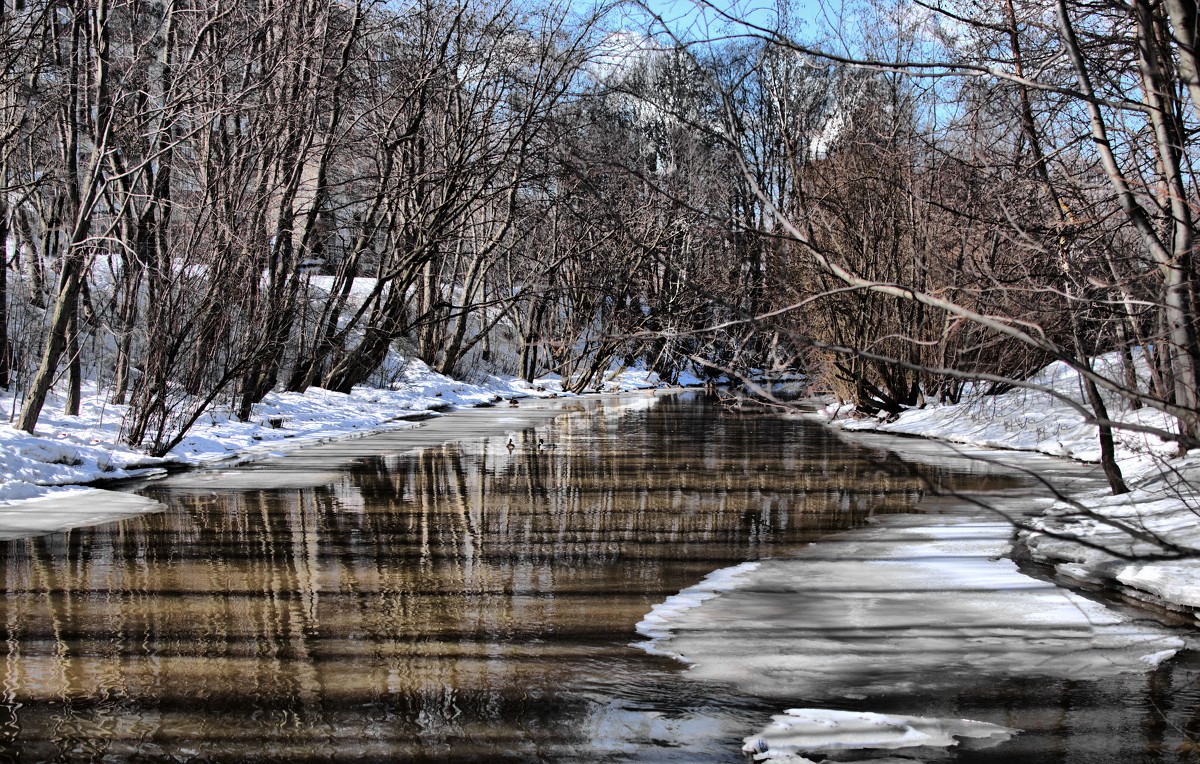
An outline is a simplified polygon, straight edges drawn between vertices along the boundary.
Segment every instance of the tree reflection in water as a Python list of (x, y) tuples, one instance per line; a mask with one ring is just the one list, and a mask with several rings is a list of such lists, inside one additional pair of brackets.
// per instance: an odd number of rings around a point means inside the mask
[[(520, 433), (510, 453), (504, 436), (401, 452), (394, 437), (381, 454), (379, 439), (364, 438), (326, 484), (277, 491), (175, 479), (141, 489), (170, 507), (168, 512), (5, 545), (3, 562), (4, 694), (0, 701), (0, 743), (10, 756), (25, 759), (365, 760), (392, 759), (741, 761), (739, 737), (777, 707), (685, 679), (678, 664), (631, 648), (635, 625), (651, 606), (720, 567), (790, 551), (829, 532), (863, 524), (871, 514), (907, 511), (921, 495), (921, 480), (886, 467), (813, 425), (772, 416), (727, 413), (694, 400), (665, 399), (656, 407), (619, 417), (598, 409)], [(921, 468), (929, 479), (959, 488), (998, 484), (996, 475)], [(258, 466), (259, 472), (296, 468), (299, 459)], [(537, 449), (538, 436), (557, 447)]]

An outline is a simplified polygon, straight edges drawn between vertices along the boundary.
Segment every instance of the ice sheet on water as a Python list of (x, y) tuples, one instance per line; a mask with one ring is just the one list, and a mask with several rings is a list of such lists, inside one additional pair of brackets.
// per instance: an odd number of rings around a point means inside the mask
[(333, 471), (295, 470), (247, 470), (225, 469), (202, 472), (180, 474), (167, 479), (163, 484), (169, 486), (172, 490), (202, 492), (218, 490), (265, 491), (287, 489), (294, 490), (334, 484), (343, 478), (343, 474)]
[(772, 717), (772, 722), (758, 734), (745, 737), (743, 751), (753, 754), (756, 760), (804, 762), (807, 754), (824, 754), (852, 750), (893, 750), (922, 747), (947, 747), (959, 745), (960, 739), (976, 740), (975, 747), (989, 747), (1006, 741), (1019, 731), (1004, 726), (963, 719), (947, 719), (826, 709), (796, 708)]
[(989, 747), (1006, 741), (1018, 731), (1003, 726), (963, 719), (941, 719), (924, 717), (818, 709), (789, 709), (784, 714), (773, 716), (771, 724), (758, 734), (745, 738), (744, 752), (753, 754), (756, 760), (809, 761), (799, 754), (826, 754), (839, 751), (876, 749), (889, 750), (920, 747), (946, 747), (958, 745), (960, 738), (979, 741), (975, 747)]
[(874, 528), (842, 534), (817, 543), (796, 558), (768, 560), (751, 569), (736, 568), (717, 575), (659, 606), (643, 622), (649, 651), (683, 657), (695, 678), (732, 682), (746, 692), (759, 696), (823, 698), (885, 696), (971, 687), (999, 676), (1055, 677), (1079, 679), (1145, 671), (1183, 647), (1183, 641), (1166, 629), (1130, 621), (1104, 606), (1021, 573), (1013, 562), (1005, 558), (1012, 527), (987, 520), (928, 516), (897, 519)]
[(761, 563), (747, 562), (730, 568), (720, 569), (709, 574), (694, 586), (685, 589), (656, 606), (636, 625), (636, 631), (652, 640), (638, 645), (652, 654), (665, 655), (687, 661), (686, 657), (673, 652), (658, 649), (656, 645), (658, 641), (669, 637), (673, 625), (682, 614), (725, 592), (736, 588), (741, 577), (756, 570)]
[(4, 508), (0, 515), (0, 540), (25, 538), (77, 527), (96, 525), (163, 509), (159, 502), (135, 494), (94, 489), (71, 489), (53, 493), (49, 497), (15, 504)]

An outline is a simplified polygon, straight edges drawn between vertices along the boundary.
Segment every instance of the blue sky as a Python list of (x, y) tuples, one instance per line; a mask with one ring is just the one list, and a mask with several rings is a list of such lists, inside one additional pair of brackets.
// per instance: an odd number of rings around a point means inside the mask
[[(775, 23), (779, 5), (786, 4), (793, 23), (798, 22), (805, 28), (821, 25), (822, 17), (835, 12), (840, 8), (842, 0), (755, 0), (663, 0), (644, 0), (647, 6), (677, 28), (690, 28), (696, 36), (705, 36), (703, 29), (706, 20), (715, 20), (718, 16), (710, 11), (704, 12), (700, 10), (704, 1), (733, 16), (770, 29)], [(708, 34), (719, 34), (722, 30), (709, 26)]]

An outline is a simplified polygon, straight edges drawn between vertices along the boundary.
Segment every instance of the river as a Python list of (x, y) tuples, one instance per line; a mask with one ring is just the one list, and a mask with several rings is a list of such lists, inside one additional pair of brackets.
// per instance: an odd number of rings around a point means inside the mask
[[(128, 487), (167, 506), (164, 511), (70, 532), (4, 543), (0, 603), (4, 648), (0, 708), (0, 761), (746, 761), (741, 742), (782, 709), (812, 698), (755, 692), (755, 682), (699, 678), (678, 660), (639, 649), (635, 627), (654, 606), (717, 569), (824, 548), (819, 540), (888, 515), (911, 512), (929, 491), (1008, 491), (1026, 481), (995, 467), (957, 460), (901, 462), (868, 442), (853, 443), (801, 419), (724, 410), (697, 396), (635, 397), (588, 402), (546, 402), (507, 416), (494, 411), (463, 412), (420, 428), (320, 446), (240, 468), (183, 474)], [(993, 749), (937, 752), (938, 761), (1110, 762), (1191, 760), (1191, 732), (1200, 732), (1197, 658), (1187, 651), (1151, 670), (1093, 680), (1022, 678), (928, 690), (915, 680), (902, 705), (1019, 727), (1027, 732)], [(898, 700), (862, 694), (847, 702), (856, 710), (895, 710)]]

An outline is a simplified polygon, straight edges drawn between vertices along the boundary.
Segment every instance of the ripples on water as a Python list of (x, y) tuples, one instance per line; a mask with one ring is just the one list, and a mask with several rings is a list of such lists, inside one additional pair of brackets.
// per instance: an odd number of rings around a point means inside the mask
[[(740, 741), (781, 706), (685, 678), (680, 664), (630, 648), (636, 624), (653, 605), (720, 567), (788, 552), (829, 532), (863, 524), (870, 515), (906, 511), (921, 497), (922, 481), (810, 425), (773, 416), (732, 414), (692, 399), (666, 399), (656, 407), (620, 416), (601, 408), (520, 433), (510, 454), (503, 436), (431, 447), (412, 454), (404, 434), (339, 445), (336, 460), (320, 450), (216, 479), (184, 476), (140, 489), (168, 505), (168, 512), (4, 545), (1, 617), (6, 648), (0, 702), (0, 753), (11, 760), (215, 760), (742, 761)], [(994, 696), (961, 698), (963, 713), (987, 720), (999, 704), (1062, 717), (1097, 706), (1095, 689), (998, 687)], [(1139, 713), (1164, 752), (1179, 714), (1152, 732), (1147, 703), (1176, 704), (1190, 678), (1163, 671), (1101, 704), (1114, 713)], [(967, 488), (996, 484), (995, 476), (921, 466), (921, 474), (942, 484)], [(1067, 731), (1051, 761), (1081, 761)], [(291, 473), (302, 488), (277, 487)], [(539, 436), (555, 447), (537, 450)]]

